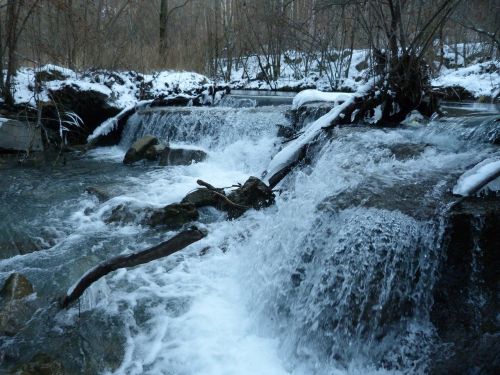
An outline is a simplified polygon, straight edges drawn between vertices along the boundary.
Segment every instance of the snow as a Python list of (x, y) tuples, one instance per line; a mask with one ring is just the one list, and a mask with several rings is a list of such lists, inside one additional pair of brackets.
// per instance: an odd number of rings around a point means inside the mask
[(358, 96), (363, 95), (365, 87), (362, 88), (364, 89), (354, 95), (353, 95), (347, 100), (331, 109), (328, 113), (308, 125), (300, 136), (291, 142), (279, 152), (274, 157), (269, 164), (266, 171), (266, 177), (265, 182), (269, 184), (269, 178), (271, 177), (284, 168), (296, 161), (302, 148), (311, 141), (321, 132), (323, 128), (329, 126), (341, 113), (345, 109), (353, 102), (355, 97)]
[(496, 157), (487, 159), (473, 167), (473, 168), (463, 174), (458, 180), (453, 189), (453, 194), (457, 195), (466, 196), (472, 195), (484, 186), (496, 178), (500, 176), (500, 157)]
[(3, 123), (9, 121), (9, 119), (0, 117), (0, 129), (3, 125)]
[[(215, 83), (203, 75), (192, 72), (164, 71), (151, 74), (143, 74), (131, 71), (114, 72), (103, 70), (90, 70), (79, 72), (54, 65), (45, 65), (38, 68), (20, 68), (14, 78), (14, 99), (16, 104), (27, 104), (35, 108), (37, 102), (50, 102), (49, 92), (59, 90), (66, 86), (71, 86), (81, 91), (92, 91), (101, 93), (106, 96), (109, 104), (115, 107), (123, 109), (134, 105), (144, 99), (152, 99), (159, 96), (170, 97), (184, 96), (189, 99), (194, 99), (203, 94), (208, 94), (210, 88)], [(58, 72), (63, 80), (56, 79), (42, 82), (40, 92), (35, 92), (35, 77), (38, 72)]]
[(94, 130), (94, 131), (87, 139), (88, 143), (89, 142), (101, 136), (105, 136), (114, 130), (118, 124), (119, 120), (123, 118), (129, 112), (138, 108), (143, 107), (151, 103), (151, 99), (146, 101), (141, 101), (126, 107), (119, 113), (115, 116), (106, 120)]
[(71, 86), (80, 91), (92, 91), (101, 93), (106, 96), (111, 96), (112, 90), (105, 86), (100, 84), (88, 82), (76, 79), (68, 79), (61, 81), (60, 80), (45, 82), (45, 88), (50, 91), (57, 91), (62, 89), (66, 86)]
[[(235, 89), (276, 90), (287, 90), (298, 91), (302, 89), (313, 88), (323, 91), (332, 90), (332, 85), (344, 91), (356, 91), (359, 84), (356, 80), (365, 75), (368, 66), (369, 52), (365, 49), (353, 50), (352, 59), (342, 58), (343, 74), (339, 77), (335, 77), (336, 66), (340, 65), (338, 60), (325, 65), (320, 53), (303, 53), (291, 50), (287, 51), (282, 55), (281, 62), (280, 76), (277, 80), (269, 82), (257, 79), (261, 71), (258, 60), (265, 61), (265, 57), (249, 56), (243, 59), (233, 60), (230, 78), (230, 86)], [(332, 57), (340, 55), (340, 51), (333, 50), (329, 52)], [(223, 73), (228, 74), (226, 66)], [(348, 67), (347, 77), (344, 76)], [(227, 65), (223, 60), (223, 65)]]
[[(329, 52), (331, 59), (326, 59), (318, 53), (309, 53), (294, 51), (287, 51), (282, 55), (280, 74), (278, 78), (270, 82), (261, 79), (261, 70), (258, 60), (266, 61), (265, 56), (248, 56), (242, 59), (233, 60), (229, 83), (230, 87), (236, 89), (299, 91), (307, 89), (316, 89), (322, 91), (333, 91), (356, 92), (361, 84), (369, 75), (369, 69), (371, 63), (369, 49), (354, 49), (350, 60), (348, 56), (341, 57), (342, 51), (333, 50)], [(486, 44), (476, 43), (459, 44), (453, 45), (444, 45), (444, 63), (439, 73), (432, 80), (432, 85), (438, 87), (450, 87), (459, 86), (464, 88), (476, 98), (483, 96), (490, 96), (494, 97), (500, 93), (500, 80), (499, 76), (500, 62), (493, 56), (489, 57), (489, 61), (484, 61), (484, 56), (489, 56)], [(227, 64), (224, 60), (220, 63), (226, 66), (223, 70), (225, 76), (227, 76)], [(440, 66), (439, 61), (434, 61), (434, 67)], [(342, 66), (341, 70), (337, 71), (338, 66)], [(471, 56), (477, 56), (474, 61)]]
[(307, 103), (314, 102), (331, 102), (338, 103), (347, 101), (353, 99), (351, 98), (355, 95), (351, 93), (334, 92), (324, 92), (313, 89), (308, 89), (300, 92), (294, 97), (292, 105), (292, 109), (296, 109), (303, 105)]
[(432, 86), (441, 87), (445, 88), (450, 87), (462, 87), (477, 98), (481, 96), (490, 96), (494, 98), (500, 94), (500, 61), (489, 61), (491, 62), (479, 63), (466, 67), (462, 67), (455, 69), (442, 68), (440, 75), (432, 80)]

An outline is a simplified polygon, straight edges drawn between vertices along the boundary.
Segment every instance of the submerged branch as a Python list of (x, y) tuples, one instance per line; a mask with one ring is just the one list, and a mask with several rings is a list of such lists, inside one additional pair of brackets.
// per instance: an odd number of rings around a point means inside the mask
[(137, 253), (119, 256), (106, 261), (98, 265), (84, 274), (76, 284), (68, 292), (61, 304), (62, 308), (66, 308), (72, 303), (78, 299), (90, 285), (109, 273), (118, 269), (128, 267), (132, 267), (174, 254), (206, 236), (206, 233), (194, 227), (178, 234), (166, 241), (160, 244)]

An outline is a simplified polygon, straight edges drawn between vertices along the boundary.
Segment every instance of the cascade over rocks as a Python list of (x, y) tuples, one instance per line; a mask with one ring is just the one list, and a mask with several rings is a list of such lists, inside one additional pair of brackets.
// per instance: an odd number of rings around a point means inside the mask
[[(201, 180), (196, 181), (202, 188), (188, 194), (181, 202), (168, 205), (160, 209), (153, 209), (137, 210), (122, 204), (113, 209), (110, 216), (105, 221), (109, 223), (118, 221), (127, 222), (135, 221), (137, 217), (141, 217), (141, 223), (153, 226), (162, 226), (168, 229), (178, 229), (190, 222), (198, 220), (199, 216), (197, 209), (206, 206), (212, 206), (227, 212), (230, 219), (240, 217), (246, 210), (253, 208), (258, 209), (274, 204), (274, 193), (268, 186), (256, 177), (250, 177), (245, 183), (226, 196), (223, 189), (214, 187), (208, 183)], [(100, 264), (89, 271), (79, 280), (75, 286), (68, 291), (61, 304), (65, 308), (78, 299), (90, 285), (108, 273), (120, 268), (131, 267), (170, 255), (205, 237), (206, 233), (195, 226), (179, 233), (167, 241), (156, 246), (134, 254), (114, 258)]]
[(90, 285), (112, 271), (126, 267), (133, 267), (142, 264), (164, 257), (168, 256), (183, 249), (191, 244), (200, 240), (206, 236), (206, 232), (195, 227), (193, 227), (177, 234), (168, 240), (157, 245), (137, 253), (115, 257), (98, 265), (84, 274), (81, 278), (67, 293), (61, 303), (62, 308), (66, 308), (72, 303), (77, 300)]
[(375, 77), (369, 79), (367, 84), (359, 88), (357, 92), (347, 98), (340, 104), (334, 107), (324, 115), (304, 128), (301, 132), (297, 133), (271, 161), (264, 175), (266, 181), (272, 189), (284, 178), (303, 160), (308, 157), (308, 150), (327, 132), (335, 126), (353, 124), (368, 124), (388, 126), (398, 126), (414, 109), (428, 117), (439, 110), (439, 103), (437, 97), (431, 91), (429, 69), (421, 57), (407, 53), (400, 56), (396, 53), (391, 59), (380, 51), (374, 55), (380, 60), (376, 62), (374, 70)]

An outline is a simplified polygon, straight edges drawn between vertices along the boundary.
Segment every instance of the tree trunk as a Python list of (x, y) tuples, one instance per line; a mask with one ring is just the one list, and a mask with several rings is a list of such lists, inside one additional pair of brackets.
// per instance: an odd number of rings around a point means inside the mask
[(163, 63), (166, 56), (167, 46), (167, 26), (168, 4), (168, 0), (160, 0), (160, 8), (159, 23), (160, 21), (159, 30), (159, 56)]

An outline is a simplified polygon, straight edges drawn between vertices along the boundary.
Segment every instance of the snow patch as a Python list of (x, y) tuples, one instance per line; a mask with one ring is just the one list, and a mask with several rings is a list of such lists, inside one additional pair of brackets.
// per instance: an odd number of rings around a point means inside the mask
[(458, 180), (453, 189), (453, 194), (464, 196), (468, 196), (473, 194), (496, 178), (500, 176), (500, 157), (493, 158), (489, 158), (478, 164), (468, 171), (463, 174)]
[(94, 130), (94, 131), (87, 139), (88, 143), (89, 142), (101, 136), (107, 135), (114, 130), (117, 126), (120, 120), (131, 111), (135, 110), (138, 108), (143, 107), (148, 105), (153, 101), (150, 100), (146, 101), (141, 101), (132, 105), (130, 105), (125, 108), (119, 113), (115, 116), (106, 120)]
[(488, 62), (474, 64), (470, 66), (453, 69), (442, 68), (440, 75), (431, 81), (433, 86), (446, 88), (453, 87), (462, 87), (477, 98), (481, 96), (490, 96), (494, 98), (500, 94), (500, 61), (492, 61)]
[(292, 105), (292, 109), (296, 109), (303, 105), (307, 103), (314, 102), (331, 102), (338, 103), (347, 101), (353, 98), (354, 94), (350, 93), (336, 92), (324, 92), (313, 89), (308, 89), (300, 92), (294, 97)]

